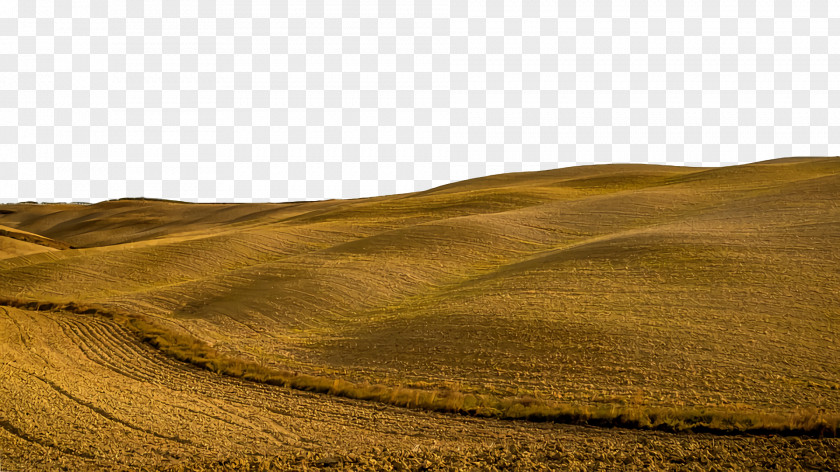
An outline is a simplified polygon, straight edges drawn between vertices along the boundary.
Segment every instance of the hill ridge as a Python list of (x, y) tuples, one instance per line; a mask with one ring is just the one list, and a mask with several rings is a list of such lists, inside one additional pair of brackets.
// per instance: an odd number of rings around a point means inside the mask
[[(587, 403), (593, 390), (608, 399), (634, 396), (636, 378), (660, 378), (645, 401), (669, 406), (686, 401), (701, 403), (728, 401), (772, 409), (784, 388), (756, 369), (720, 393), (708, 386), (688, 387), (677, 375), (684, 368), (700, 369), (715, 378), (729, 376), (711, 362), (718, 355), (738, 356), (790, 382), (822, 382), (822, 373), (840, 353), (823, 345), (826, 361), (807, 366), (816, 345), (807, 336), (808, 329), (833, 329), (815, 315), (840, 303), (831, 288), (840, 282), (831, 267), (840, 245), (832, 230), (840, 194), (840, 158), (816, 158), (708, 169), (636, 165), (597, 166), (485, 177), (417, 193), (366, 199), (278, 204), (181, 204), (143, 200), (73, 207), (13, 205), (0, 218), (0, 225), (65, 235), (87, 247), (64, 253), (37, 254), (0, 260), (0, 293), (38, 300), (64, 294), (79, 302), (146, 312), (177, 332), (189, 332), (221, 351), (279, 367), (291, 365), (312, 372), (347, 372), (347, 380), (397, 383), (454, 382), (474, 392), (525, 390)], [(733, 344), (737, 335), (755, 340), (760, 349), (715, 344), (691, 353), (683, 347), (697, 344), (686, 336), (710, 336), (701, 319), (723, 330), (720, 339)], [(769, 364), (775, 355), (768, 342), (792, 334), (800, 343), (788, 366)], [(836, 408), (840, 400), (829, 388), (809, 391), (801, 403)], [(728, 310), (736, 303), (760, 336), (734, 324)], [(620, 331), (640, 337), (634, 346), (622, 346)], [(771, 295), (775, 293), (811, 293), (806, 300)], [(521, 372), (525, 365), (544, 365), (533, 373)], [(627, 364), (622, 372), (613, 363), (618, 357)], [(645, 326), (657, 334), (649, 339), (641, 329)], [(446, 360), (463, 358), (462, 365), (447, 364)], [(600, 337), (592, 350), (581, 347)], [(784, 313), (797, 313), (795, 323)]]

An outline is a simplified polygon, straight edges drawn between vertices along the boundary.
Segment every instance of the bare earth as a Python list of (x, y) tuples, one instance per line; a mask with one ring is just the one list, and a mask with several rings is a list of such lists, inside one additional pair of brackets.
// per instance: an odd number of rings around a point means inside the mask
[[(197, 205), (131, 199), (92, 205), (3, 205), (0, 211), (0, 297), (49, 302), (79, 302), (148, 316), (169, 329), (194, 336), (225, 353), (265, 365), (354, 381), (503, 395), (528, 395), (580, 405), (638, 405), (642, 407), (703, 407), (752, 412), (840, 412), (840, 158), (812, 158), (711, 170), (649, 166), (599, 166), (477, 179), (421, 193), (359, 200), (249, 205)], [(840, 439), (658, 432), (490, 419), (396, 407), (239, 380), (176, 361), (141, 340), (118, 321), (96, 314), (27, 310), (0, 305), (0, 470), (513, 470), (840, 470)]]
[(0, 440), (4, 470), (107, 469), (115, 470), (204, 469), (271, 466), (293, 470), (333, 465), (351, 469), (373, 470), (435, 468), (453, 469), (582, 470), (605, 467), (653, 470), (718, 470), (762, 468), (836, 470), (840, 465), (840, 441), (773, 437), (721, 437), (699, 434), (677, 434), (479, 419), (414, 411), (255, 384), (216, 375), (167, 359), (113, 323), (80, 315), (44, 313), (0, 308), (2, 397), (4, 401)]

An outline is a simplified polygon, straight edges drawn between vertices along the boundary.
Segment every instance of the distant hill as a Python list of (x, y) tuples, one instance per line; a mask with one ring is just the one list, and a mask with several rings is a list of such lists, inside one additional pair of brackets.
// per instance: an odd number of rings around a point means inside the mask
[(171, 329), (193, 335), (222, 351), (268, 365), (362, 381), (542, 397), (589, 404), (636, 403), (659, 406), (746, 406), (770, 411), (809, 407), (840, 410), (840, 157), (786, 159), (717, 169), (624, 164), (589, 166), (491, 176), (451, 184), (426, 191), (365, 199), (271, 204), (202, 204), (126, 199), (90, 205), (18, 204), (0, 206), (0, 294), (28, 299), (65, 299), (149, 314)]

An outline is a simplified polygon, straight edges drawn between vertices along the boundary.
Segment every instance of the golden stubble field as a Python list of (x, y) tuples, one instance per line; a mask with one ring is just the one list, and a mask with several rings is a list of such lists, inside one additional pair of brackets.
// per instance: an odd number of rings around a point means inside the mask
[(390, 469), (690, 469), (840, 468), (840, 442), (835, 438), (840, 409), (840, 158), (797, 158), (715, 169), (635, 165), (592, 166), (486, 177), (416, 193), (354, 200), (267, 204), (193, 204), (148, 200), (117, 200), (94, 205), (20, 204), (0, 206), (0, 466), (3, 470), (82, 469)]

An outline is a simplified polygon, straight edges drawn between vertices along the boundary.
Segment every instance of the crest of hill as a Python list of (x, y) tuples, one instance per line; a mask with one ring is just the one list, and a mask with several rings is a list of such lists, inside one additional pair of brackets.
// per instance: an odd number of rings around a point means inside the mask
[(839, 158), (786, 158), (746, 165), (716, 168), (698, 168), (637, 164), (618, 164), (583, 166), (540, 171), (493, 175), (454, 183), (421, 192), (351, 200), (334, 200), (288, 203), (236, 204), (198, 204), (149, 199), (120, 199), (89, 205), (61, 204), (19, 204), (3, 205), (0, 223), (77, 247), (96, 247), (163, 238), (170, 236), (203, 237), (217, 230), (225, 232), (250, 226), (285, 222), (298, 225), (341, 220), (366, 221), (386, 227), (395, 227), (452, 217), (508, 211), (558, 200), (570, 200), (655, 187), (680, 186), (689, 192), (699, 185), (710, 191), (726, 186), (740, 187), (747, 185), (765, 186), (817, 177), (836, 171)]
[(203, 232), (211, 234), (214, 228), (240, 225), (265, 218), (284, 218), (312, 209), (336, 204), (330, 201), (270, 204), (198, 204), (164, 200), (144, 199), (121, 199), (92, 204), (14, 204), (4, 205), (4, 211), (0, 216), (0, 222), (70, 243), (76, 247), (92, 247), (114, 245), (158, 238), (178, 233)]
[(0, 223), (64, 242), (75, 247), (95, 247), (142, 241), (176, 235), (190, 237), (255, 224), (288, 220), (298, 224), (349, 218), (377, 218), (380, 224), (421, 221), (442, 217), (501, 211), (551, 200), (563, 195), (574, 196), (589, 190), (617, 190), (661, 183), (666, 177), (688, 173), (690, 169), (662, 166), (638, 165), (609, 165), (605, 166), (589, 166), (483, 177), (455, 183), (422, 192), (351, 200), (333, 200), (287, 203), (235, 204), (200, 204), (151, 199), (121, 199), (92, 204), (40, 204), (28, 203), (3, 205)]
[(3, 259), (29, 255), (44, 252), (56, 251), (56, 249), (29, 242), (28, 242), (5, 236), (4, 236), (0, 230), (0, 259)]
[(0, 258), (6, 258), (45, 252), (68, 249), (70, 248), (69, 244), (26, 231), (20, 230), (6, 226), (0, 224)]
[[(0, 224), (65, 241), (81, 249), (12, 257), (0, 261), (0, 293), (32, 300), (61, 298), (150, 314), (171, 329), (188, 332), (222, 351), (308, 372), (344, 372), (354, 380), (397, 383), (453, 381), (473, 390), (534, 392), (588, 403), (596, 395), (627, 398), (642, 387), (655, 405), (742, 403), (770, 408), (803, 405), (840, 409), (840, 396), (832, 387), (840, 360), (836, 339), (840, 254), (840, 158), (805, 158), (712, 169), (638, 165), (591, 166), (485, 177), (415, 193), (363, 199), (283, 204), (193, 204), (153, 201), (115, 201), (92, 205), (8, 205)], [(686, 371), (704, 374), (687, 379)]]

